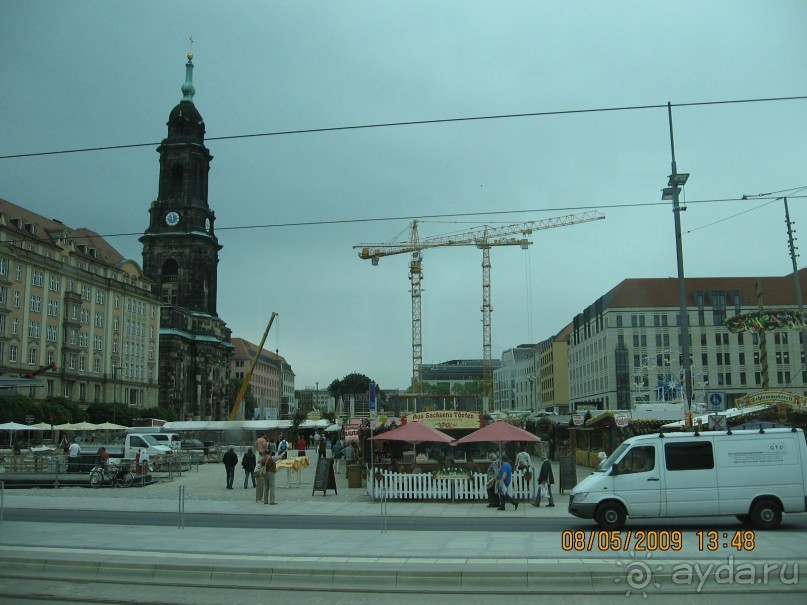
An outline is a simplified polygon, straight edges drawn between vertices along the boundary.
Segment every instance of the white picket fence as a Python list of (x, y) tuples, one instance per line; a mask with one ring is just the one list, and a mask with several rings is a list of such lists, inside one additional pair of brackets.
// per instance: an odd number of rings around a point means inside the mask
[[(445, 500), (458, 501), (487, 500), (486, 475), (478, 472), (469, 478), (436, 478), (430, 473), (409, 474), (380, 471), (380, 479), (373, 478), (372, 484), (368, 483), (368, 496), (385, 493), (387, 499), (412, 500)], [(516, 500), (528, 500), (534, 496), (534, 475), (527, 482), (522, 473), (514, 473), (510, 487), (511, 493)]]

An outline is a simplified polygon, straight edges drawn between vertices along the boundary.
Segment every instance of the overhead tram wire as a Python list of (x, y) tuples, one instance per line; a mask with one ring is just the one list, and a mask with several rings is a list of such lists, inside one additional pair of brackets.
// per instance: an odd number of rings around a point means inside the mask
[[(440, 124), (462, 122), (568, 115), (660, 109), (722, 105), (807, 100), (807, 94), (802, 96), (780, 97), (693, 102), (672, 104), (671, 103), (612, 107), (602, 108), (576, 109), (508, 114), (406, 121), (293, 130), (212, 137), (207, 137), (205, 141), (221, 141), (265, 137), (323, 133), (356, 130)], [(160, 146), (160, 142), (153, 142), (47, 151), (4, 155), (0, 155), (0, 160), (100, 151), (109, 151), (142, 147)]]
[[(334, 225), (379, 222), (408, 221), (419, 219), (490, 216), (533, 214), (578, 211), (586, 211), (602, 209), (627, 209), (641, 207), (653, 207), (668, 206), (667, 201), (621, 204), (607, 204), (584, 206), (560, 207), (534, 209), (489, 211), (420, 215), (407, 215), (387, 217), (378, 217), (278, 223), (244, 225), (227, 227), (216, 227), (216, 232), (240, 230)], [(717, 199), (697, 200), (686, 201), (688, 205), (745, 201), (740, 198), (721, 198)], [(135, 236), (141, 236), (143, 232), (123, 232), (119, 233), (98, 234), (105, 238)], [(807, 197), (807, 195), (787, 196), (791, 199), (798, 199)]]

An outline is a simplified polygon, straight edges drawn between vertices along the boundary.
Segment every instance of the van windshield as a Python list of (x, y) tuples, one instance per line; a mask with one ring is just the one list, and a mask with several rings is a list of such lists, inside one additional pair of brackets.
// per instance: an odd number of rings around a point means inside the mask
[(630, 446), (626, 443), (623, 443), (609, 456), (605, 459), (595, 471), (596, 472), (603, 472), (609, 470), (616, 460), (617, 461)]

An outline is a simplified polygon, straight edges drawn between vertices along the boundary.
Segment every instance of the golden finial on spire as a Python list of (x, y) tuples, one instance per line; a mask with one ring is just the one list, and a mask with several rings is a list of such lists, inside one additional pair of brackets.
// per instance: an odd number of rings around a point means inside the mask
[(193, 58), (192, 45), (193, 47), (193, 40), (192, 35), (188, 37), (190, 42), (189, 49), (187, 56), (188, 60), (192, 60)]

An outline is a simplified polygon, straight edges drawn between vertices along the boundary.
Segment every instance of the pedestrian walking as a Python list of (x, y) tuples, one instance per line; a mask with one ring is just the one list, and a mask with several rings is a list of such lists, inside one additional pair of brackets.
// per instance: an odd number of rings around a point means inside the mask
[(247, 489), (250, 477), (252, 481), (252, 488), (256, 487), (255, 469), (256, 467), (256, 457), (252, 447), (249, 447), (247, 451), (242, 458), (242, 462), (241, 465), (245, 472), (244, 483), (244, 488)]
[(542, 497), (546, 497), (548, 502), (547, 507), (555, 507), (551, 487), (554, 482), (553, 472), (550, 460), (546, 459), (543, 463), (540, 469), (538, 479), (538, 487), (535, 499), (532, 506), (540, 507)]
[(339, 473), (339, 468), (343, 453), (343, 448), (341, 440), (336, 440), (332, 445), (331, 449), (334, 462), (334, 469), (335, 473)]
[(496, 454), (492, 453), (490, 456), (491, 461), (486, 474), (487, 480), (486, 485), (488, 497), (488, 507), (499, 507), (499, 498), (497, 488), (497, 478), (500, 465)]
[(270, 451), (264, 460), (265, 476), (264, 475), (265, 482), (263, 494), (263, 504), (277, 505), (276, 496), (276, 478), (277, 466), (274, 458), (275, 452)]
[(280, 460), (283, 460), (287, 459), (289, 445), (287, 440), (281, 435), (281, 436), (278, 442), (277, 449), (271, 451), (276, 451), (277, 458)]
[(296, 445), (298, 452), (298, 457), (302, 457), (306, 456), (307, 443), (304, 437), (300, 435), (296, 443)]
[(80, 472), (78, 461), (79, 456), (81, 451), (80, 447), (74, 438), (68, 447), (68, 461), (67, 472)]
[(500, 504), (498, 510), (505, 510), (505, 503), (509, 502), (514, 505), (516, 510), (518, 509), (518, 502), (512, 495), (511, 491), (512, 471), (512, 467), (506, 455), (502, 455), (502, 464), (498, 472), (499, 486)]
[(226, 489), (233, 489), (234, 475), (236, 465), (238, 462), (238, 457), (232, 444), (224, 455), (221, 462), (224, 464), (226, 471)]

